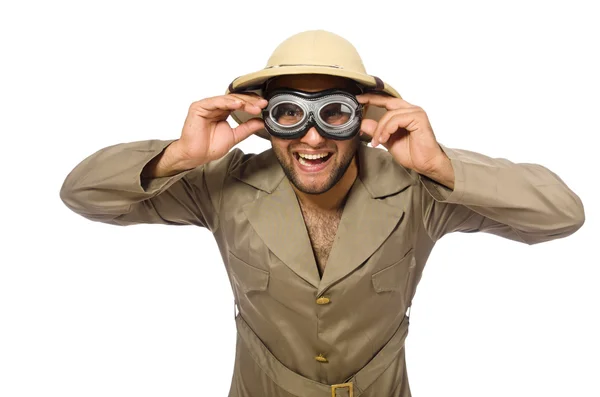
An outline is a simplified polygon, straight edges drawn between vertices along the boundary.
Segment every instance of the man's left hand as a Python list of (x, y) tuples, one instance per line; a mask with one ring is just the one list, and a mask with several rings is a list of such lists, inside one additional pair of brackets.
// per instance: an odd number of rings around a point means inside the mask
[(411, 104), (402, 99), (370, 93), (355, 96), (360, 104), (381, 107), (388, 110), (378, 122), (370, 119), (363, 119), (361, 126), (361, 134), (365, 133), (372, 137), (372, 146), (375, 147), (380, 143), (388, 150), (398, 164), (429, 177), (451, 188), (454, 188), (454, 174), (452, 165), (450, 160), (442, 150), (437, 141), (425, 111), (421, 108)]

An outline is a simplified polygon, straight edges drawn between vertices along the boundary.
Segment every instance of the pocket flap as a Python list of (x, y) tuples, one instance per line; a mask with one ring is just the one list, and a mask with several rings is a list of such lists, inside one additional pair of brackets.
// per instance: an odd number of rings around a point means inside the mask
[(269, 278), (269, 272), (255, 267), (248, 264), (244, 261), (236, 257), (233, 253), (229, 252), (228, 257), (230, 266), (233, 271), (236, 281), (239, 285), (244, 293), (254, 290), (263, 291), (267, 289)]
[(407, 277), (411, 270), (417, 265), (413, 253), (412, 248), (402, 259), (387, 267), (372, 274), (372, 281), (374, 289), (378, 292), (403, 290), (406, 287)]

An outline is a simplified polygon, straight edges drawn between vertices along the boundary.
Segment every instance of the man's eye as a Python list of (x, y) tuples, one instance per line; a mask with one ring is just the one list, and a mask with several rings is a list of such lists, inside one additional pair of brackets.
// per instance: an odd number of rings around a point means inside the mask
[(327, 119), (332, 119), (340, 117), (344, 114), (343, 113), (340, 109), (331, 109), (327, 110), (322, 113), (324, 118)]
[(337, 103), (333, 103), (324, 107), (320, 112), (320, 116), (322, 120), (329, 124), (340, 125), (345, 123), (349, 120), (351, 113), (351, 109), (347, 106), (343, 104)]
[(282, 104), (277, 106), (272, 110), (273, 118), (281, 124), (287, 125), (291, 125), (296, 123), (301, 120), (304, 114), (301, 108), (292, 104)]

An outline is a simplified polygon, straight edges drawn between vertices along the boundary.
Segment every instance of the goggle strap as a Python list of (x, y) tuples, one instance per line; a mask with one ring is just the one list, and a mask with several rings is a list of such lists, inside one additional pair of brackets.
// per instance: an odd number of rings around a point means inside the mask
[(378, 91), (382, 91), (383, 90), (385, 85), (383, 81), (378, 77), (373, 75), (370, 76), (373, 77), (375, 79), (376, 85), (374, 89)]

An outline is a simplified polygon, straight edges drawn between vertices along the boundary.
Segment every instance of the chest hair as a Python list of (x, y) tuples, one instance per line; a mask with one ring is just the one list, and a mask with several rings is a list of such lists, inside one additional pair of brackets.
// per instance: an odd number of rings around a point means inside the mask
[(342, 214), (342, 208), (334, 211), (326, 211), (305, 207), (301, 205), (302, 212), (309, 237), (318, 267), (320, 278), (323, 275), (331, 249), (333, 245), (338, 227)]

